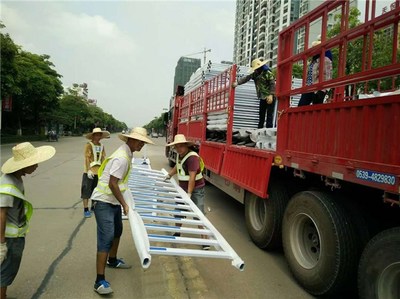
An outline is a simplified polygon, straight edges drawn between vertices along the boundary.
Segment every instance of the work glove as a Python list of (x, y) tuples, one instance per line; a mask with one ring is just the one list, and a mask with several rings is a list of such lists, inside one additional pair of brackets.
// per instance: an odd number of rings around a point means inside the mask
[(94, 173), (90, 170), (88, 170), (87, 175), (89, 179), (93, 179), (94, 177)]
[(238, 85), (237, 81), (236, 83), (235, 81), (232, 85), (232, 88), (236, 88)]
[(168, 174), (165, 175), (163, 180), (166, 181), (170, 179), (172, 177)]
[(0, 243), (0, 264), (2, 264), (2, 262), (6, 259), (8, 250), (6, 242), (2, 243)]
[(267, 105), (268, 104), (272, 104), (273, 100), (273, 95), (268, 95), (266, 98)]

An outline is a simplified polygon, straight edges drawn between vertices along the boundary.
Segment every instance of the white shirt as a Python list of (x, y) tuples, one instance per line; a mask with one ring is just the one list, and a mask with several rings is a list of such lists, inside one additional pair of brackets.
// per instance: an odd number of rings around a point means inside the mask
[[(1, 184), (10, 184), (14, 185), (17, 189), (23, 193), (24, 193), (24, 187), (22, 179), (19, 180), (14, 176), (10, 174), (3, 174), (0, 180)], [(14, 204), (14, 196), (6, 194), (1, 194), (0, 197), (0, 207), (5, 207), (12, 208)], [(6, 178), (4, 177), (7, 177), (7, 182), (5, 182)]]
[[(20, 227), (21, 226), (25, 225), (26, 222), (24, 205), (22, 199), (15, 197), (11, 195), (4, 194), (0, 194), (0, 207), (5, 208), (10, 208), (7, 212), (6, 219), (7, 217), (7, 222), (12, 223)], [(15, 186), (18, 190), (24, 193), (24, 188), (22, 179), (18, 179), (14, 176), (10, 174), (3, 174), (0, 179), (0, 184), (11, 184)]]
[[(111, 175), (119, 179), (123, 179), (127, 171), (133, 155), (128, 145), (126, 143), (122, 145), (116, 150), (124, 150), (129, 158), (129, 162), (123, 157), (115, 157), (110, 160), (106, 165), (102, 174), (99, 178), (99, 182), (109, 185), (110, 175)], [(120, 204), (113, 194), (110, 195), (99, 192), (97, 188), (95, 188), (91, 196), (91, 199), (94, 200), (105, 202), (116, 205)], [(129, 188), (124, 192), (130, 192)]]

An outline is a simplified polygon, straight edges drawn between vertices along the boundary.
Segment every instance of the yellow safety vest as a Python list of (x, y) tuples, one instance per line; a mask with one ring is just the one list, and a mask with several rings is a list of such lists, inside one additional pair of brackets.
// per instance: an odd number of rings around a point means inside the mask
[(8, 238), (16, 238), (25, 236), (29, 229), (29, 220), (31, 219), (33, 212), (33, 208), (31, 203), (26, 200), (24, 195), (15, 185), (11, 184), (0, 184), (0, 194), (10, 195), (18, 198), (22, 200), (24, 205), (25, 215), (26, 220), (24, 225), (20, 227), (17, 225), (10, 222), (6, 221), (5, 237)]
[(203, 178), (202, 171), (202, 163), (203, 163), (200, 157), (196, 152), (192, 151), (188, 152), (180, 162), (179, 160), (179, 155), (177, 158), (177, 164), (176, 162), (178, 180), (181, 181), (189, 181), (190, 177), (189, 174), (186, 174), (183, 168), (183, 165), (186, 160), (190, 157), (192, 156), (196, 156), (199, 158), (200, 166), (200, 172), (196, 174), (195, 179), (196, 181), (202, 178)]
[[(131, 160), (129, 156), (127, 156), (125, 151), (123, 150), (117, 150), (109, 157), (104, 160), (100, 167), (98, 171), (98, 176), (100, 177), (101, 176), (103, 172), (105, 167), (110, 160), (114, 158), (121, 158), (119, 157), (125, 158), (128, 162), (128, 169), (124, 177), (118, 182), (119, 188), (121, 192), (125, 191), (128, 187), (127, 188), (127, 183), (129, 176), (131, 165)], [(107, 183), (102, 182), (100, 178), (99, 180), (96, 189), (101, 193), (110, 195), (112, 192)]]
[(91, 144), (92, 148), (92, 152), (94, 161), (89, 164), (90, 168), (97, 165), (100, 166), (102, 164), (101, 162), (103, 151), (103, 149), (104, 147), (102, 143), (100, 146), (101, 147), (99, 156), (97, 158), (96, 151), (96, 144), (95, 146), (92, 142), (88, 142)]

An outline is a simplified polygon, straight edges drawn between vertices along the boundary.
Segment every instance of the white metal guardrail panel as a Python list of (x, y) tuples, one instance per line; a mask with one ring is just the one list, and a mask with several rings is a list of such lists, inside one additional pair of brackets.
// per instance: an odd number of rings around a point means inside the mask
[[(132, 168), (128, 183), (130, 191), (125, 193), (125, 199), (130, 207), (128, 217), (132, 230), (133, 239), (144, 269), (151, 265), (151, 255), (167, 255), (197, 257), (230, 259), (233, 266), (242, 271), (245, 264), (224, 238), (192, 201), (174, 179), (165, 180), (166, 170), (152, 170), (148, 159), (134, 159), (132, 163)], [(203, 250), (203, 245), (211, 246), (209, 250)], [(178, 232), (181, 236), (173, 236)]]

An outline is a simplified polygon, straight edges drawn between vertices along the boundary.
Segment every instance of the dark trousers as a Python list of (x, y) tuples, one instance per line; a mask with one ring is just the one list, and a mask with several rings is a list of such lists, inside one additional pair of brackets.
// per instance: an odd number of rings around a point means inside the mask
[(327, 93), (323, 91), (319, 91), (316, 93), (313, 92), (302, 94), (298, 104), (298, 107), (302, 106), (309, 105), (312, 103), (313, 105), (318, 104), (322, 104), (324, 100), (326, 94)]
[[(273, 126), (273, 122), (275, 103), (275, 97), (273, 101), (270, 105), (269, 105), (265, 99), (259, 99), (259, 119), (258, 128), (262, 128), (264, 127), (264, 123), (266, 120), (266, 128), (272, 128)], [(266, 118), (264, 117), (267, 116)]]

